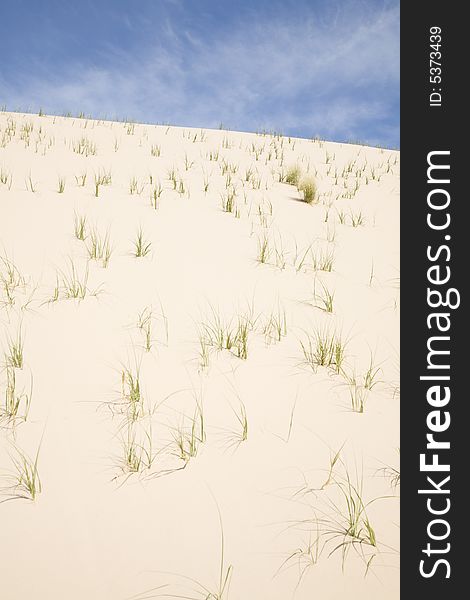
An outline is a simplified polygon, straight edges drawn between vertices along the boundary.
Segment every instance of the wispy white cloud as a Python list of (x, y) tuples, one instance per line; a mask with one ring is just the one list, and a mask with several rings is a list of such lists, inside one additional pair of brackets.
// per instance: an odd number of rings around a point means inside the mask
[[(49, 112), (82, 111), (96, 115), (118, 116), (199, 126), (215, 126), (221, 121), (230, 126), (252, 130), (263, 126), (307, 134), (319, 133), (331, 137), (366, 137), (383, 122), (383, 142), (395, 131), (389, 121), (396, 120), (399, 74), (398, 7), (393, 5), (372, 12), (345, 10), (326, 26), (314, 18), (284, 20), (275, 16), (258, 22), (241, 24), (222, 37), (216, 30), (212, 38), (207, 38), (168, 19), (160, 23), (154, 40), (124, 51), (116, 44), (108, 44), (97, 65), (77, 60), (56, 72), (41, 70), (36, 76), (29, 72), (19, 73), (16, 82), (0, 81), (10, 108), (43, 106)], [(377, 139), (381, 131), (373, 132)]]

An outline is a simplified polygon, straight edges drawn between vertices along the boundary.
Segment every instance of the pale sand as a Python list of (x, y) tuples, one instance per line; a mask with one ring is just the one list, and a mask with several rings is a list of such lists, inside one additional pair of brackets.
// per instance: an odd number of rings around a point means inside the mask
[[(17, 391), (27, 390), (33, 374), (33, 394), (27, 422), (2, 423), (0, 452), (1, 486), (11, 485), (13, 443), (33, 457), (44, 433), (39, 459), (42, 491), (34, 502), (20, 499), (1, 503), (0, 594), (3, 600), (122, 600), (166, 584), (154, 593), (219, 598), (196, 592), (198, 586), (177, 576), (195, 578), (215, 594), (219, 582), (220, 532), (215, 497), (223, 519), (226, 567), (234, 565), (229, 595), (232, 600), (341, 599), (398, 599), (399, 491), (379, 470), (386, 465), (399, 469), (398, 357), (399, 353), (399, 152), (351, 145), (205, 129), (202, 143), (199, 130), (137, 124), (129, 136), (127, 124), (69, 118), (0, 113), (0, 169), (13, 180), (0, 185), (1, 256), (9, 255), (26, 279), (26, 286), (15, 290), (13, 304), (0, 308), (3, 355), (20, 322), (24, 336), (24, 368), (16, 369)], [(316, 564), (306, 569), (299, 586), (299, 573), (307, 563), (297, 552), (316, 538), (315, 519), (332, 515), (330, 500), (345, 505), (333, 480), (323, 491), (331, 455), (345, 444), (333, 475), (339, 481), (348, 468), (352, 479), (362, 478), (364, 501), (376, 500), (366, 510), (378, 541), (377, 549), (364, 547), (367, 557), (376, 553), (366, 577), (364, 561), (353, 548), (342, 565), (341, 549), (327, 557), (341, 538), (327, 543)], [(121, 471), (123, 416), (112, 413), (108, 404), (120, 401), (122, 363), (140, 362), (142, 393), (152, 411), (153, 452), (158, 453), (150, 470), (126, 478)], [(335, 328), (349, 339), (345, 369), (361, 380), (373, 352), (380, 382), (367, 395), (364, 413), (352, 412), (346, 379), (321, 366), (316, 373), (302, 364), (301, 340), (318, 326)], [(114, 250), (107, 270), (90, 261), (88, 288), (103, 288), (99, 297), (45, 303), (53, 296), (57, 269), (64, 269), (71, 255), (82, 273), (87, 261), (86, 245), (74, 238), (74, 210), (103, 233), (108, 229)], [(246, 361), (227, 352), (211, 352), (209, 368), (199, 367), (198, 327), (214, 306), (227, 317), (239, 315), (252, 303), (258, 320), (250, 337)], [(196, 394), (202, 394), (206, 439), (184, 469), (158, 478), (162, 470), (181, 467), (172, 433), (183, 423), (189, 435)], [(317, 295), (322, 284), (335, 293), (333, 315), (311, 305), (315, 277), (309, 256), (298, 273), (294, 267), (296, 241), (299, 259), (308, 246), (334, 250), (333, 272), (317, 272)], [(316, 174), (321, 203), (311, 206), (301, 202), (296, 187), (278, 182), (279, 162), (274, 152), (283, 142), (284, 168), (296, 163)], [(220, 194), (226, 191), (221, 158), (240, 166), (233, 176), (240, 216), (222, 212)], [(278, 304), (286, 311), (288, 335), (268, 345), (261, 326)], [(151, 304), (155, 314), (152, 351), (145, 353), (136, 324), (138, 313)], [(284, 253), (285, 269), (257, 262), (258, 239), (264, 235)], [(139, 224), (152, 245), (149, 257), (137, 259), (129, 255)], [(234, 432), (241, 432), (237, 417), (241, 400), (246, 408), (249, 439), (229, 448)], [(96, 144), (97, 154), (86, 157), (73, 152), (71, 145), (83, 136)], [(173, 191), (167, 170), (174, 166), (180, 172), (190, 196)], [(94, 197), (93, 176), (101, 170), (111, 171), (113, 181)], [(164, 186), (157, 211), (151, 208), (149, 174)], [(346, 182), (351, 190), (360, 185), (353, 198), (336, 198), (345, 192), (343, 169), (352, 159), (356, 163)], [(243, 180), (250, 165), (262, 177), (260, 190)], [(356, 228), (350, 225), (350, 212), (362, 213), (366, 223)], [(6, 369), (1, 370), (0, 405), (4, 407)], [(77, 186), (74, 176), (87, 171), (86, 187)], [(130, 195), (129, 183), (136, 176), (141, 193)], [(64, 194), (57, 193), (59, 175), (67, 180)], [(161, 157), (150, 156), (151, 144), (161, 145)], [(337, 232), (334, 243), (326, 242), (327, 229)], [(219, 149), (219, 162), (209, 160), (206, 154)], [(26, 190), (29, 173), (38, 191)], [(251, 145), (264, 149), (256, 161)], [(204, 172), (209, 180), (209, 192), (203, 192)], [(34, 124), (29, 137), (23, 128), (24, 123)], [(160, 302), (168, 323), (167, 342)], [(194, 165), (185, 171), (185, 153)], [(342, 209), (347, 223), (339, 223)]]

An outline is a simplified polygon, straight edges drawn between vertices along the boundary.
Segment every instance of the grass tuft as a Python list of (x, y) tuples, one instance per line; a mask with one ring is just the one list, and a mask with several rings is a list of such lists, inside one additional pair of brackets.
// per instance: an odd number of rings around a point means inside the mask
[(351, 410), (354, 412), (363, 414), (365, 406), (369, 391), (362, 385), (357, 381), (356, 374), (353, 372), (352, 374), (348, 374), (344, 373), (344, 377), (346, 381), (348, 387), (351, 406)]
[(160, 157), (161, 155), (161, 146), (156, 144), (151, 146), (151, 156), (156, 157)]
[(137, 258), (144, 257), (150, 253), (152, 243), (145, 239), (144, 234), (141, 227), (139, 229), (136, 238), (133, 243), (134, 245), (133, 256)]
[(24, 390), (18, 393), (17, 386), (16, 375), (14, 367), (7, 366), (5, 369), (6, 377), (5, 386), (4, 405), (0, 409), (0, 421), (5, 420), (8, 422), (19, 420), (26, 421), (29, 413), (32, 395), (32, 376), (29, 393), (24, 392)]
[(152, 429), (151, 421), (143, 431), (137, 432), (135, 424), (131, 422), (126, 427), (127, 431), (122, 440), (122, 457), (120, 463), (121, 470), (125, 476), (129, 476), (135, 474), (151, 469), (156, 456), (153, 450)]
[(234, 188), (228, 188), (225, 194), (221, 194), (222, 206), (222, 211), (230, 213), (236, 213), (236, 193)]
[(15, 455), (11, 457), (13, 467), (13, 471), (11, 475), (12, 485), (2, 489), (3, 494), (8, 496), (6, 500), (19, 499), (24, 499), (32, 501), (36, 500), (42, 489), (41, 481), (39, 475), (38, 467), (39, 455), (41, 445), (40, 443), (34, 458), (30, 458), (22, 450), (15, 446), (14, 449)]
[(88, 294), (97, 295), (99, 291), (90, 292), (88, 287), (89, 269), (87, 264), (83, 273), (80, 274), (73, 260), (69, 259), (68, 269), (64, 271), (59, 270), (57, 273), (57, 282), (52, 300), (53, 301), (58, 300), (60, 296), (60, 292), (62, 292), (65, 299), (74, 299), (83, 300)]
[(268, 234), (264, 233), (261, 237), (258, 237), (258, 245), (257, 262), (264, 264), (268, 263), (271, 253)]
[(102, 236), (96, 229), (92, 229), (89, 234), (87, 247), (88, 257), (90, 260), (101, 261), (102, 268), (107, 268), (112, 254), (112, 248), (108, 231)]
[(79, 140), (72, 142), (72, 149), (75, 153), (86, 156), (93, 155), (97, 155), (97, 149), (96, 144), (87, 138), (82, 136)]
[(211, 319), (201, 324), (199, 335), (200, 355), (200, 364), (202, 368), (207, 367), (209, 363), (209, 358), (211, 350), (220, 351), (226, 350), (243, 360), (248, 358), (249, 337), (250, 333), (254, 328), (256, 319), (254, 318), (252, 307), (246, 312), (241, 314), (235, 319), (231, 319), (228, 321), (223, 320), (219, 313), (212, 307)]
[(273, 311), (266, 320), (262, 328), (262, 332), (265, 337), (266, 344), (270, 344), (274, 342), (281, 342), (282, 337), (287, 335), (287, 318), (285, 309), (278, 307), (277, 311)]
[(146, 352), (150, 352), (152, 348), (152, 330), (153, 312), (151, 307), (146, 307), (138, 316), (137, 328), (141, 331), (144, 338), (144, 348)]
[(11, 189), (12, 180), (12, 176), (11, 172), (7, 170), (3, 167), (1, 167), (0, 170), (0, 183), (3, 185), (8, 186), (9, 189)]
[(4, 298), (5, 298), (3, 303), (8, 306), (12, 306), (15, 302), (15, 292), (19, 289), (24, 289), (26, 286), (26, 281), (16, 265), (9, 259), (7, 255), (1, 256), (0, 254), (0, 286), (3, 292)]
[(298, 185), (298, 190), (303, 194), (303, 198), (306, 203), (311, 204), (318, 202), (318, 192), (316, 183), (314, 178), (310, 176), (304, 176), (300, 181)]
[(157, 210), (159, 205), (160, 199), (163, 192), (163, 188), (160, 182), (157, 182), (159, 183), (155, 184), (152, 190), (150, 200), (151, 198), (151, 204), (154, 209)]
[(24, 365), (24, 340), (22, 335), (21, 326), (15, 338), (8, 337), (7, 344), (8, 342), (8, 352), (6, 356), (6, 364), (10, 367), (17, 369), (22, 369)]
[(298, 186), (299, 184), (302, 172), (299, 165), (293, 165), (288, 168), (286, 173), (284, 176), (284, 181), (291, 185)]
[(136, 421), (144, 415), (144, 400), (141, 392), (140, 375), (140, 366), (136, 365), (134, 369), (127, 366), (123, 367), (121, 373), (121, 398), (128, 421), (132, 423)]
[(313, 291), (315, 306), (328, 313), (333, 313), (334, 292), (330, 292), (326, 286), (321, 282), (320, 282), (322, 289), (322, 293), (317, 293), (316, 288), (316, 282), (315, 280), (314, 293)]
[(312, 334), (306, 334), (306, 338), (300, 342), (305, 364), (311, 367), (315, 373), (319, 367), (324, 367), (332, 369), (337, 374), (341, 373), (343, 368), (347, 343), (337, 332), (326, 328), (317, 330)]
[(75, 178), (77, 186), (81, 187), (85, 187), (87, 175), (87, 173), (85, 172), (75, 176)]
[(76, 238), (81, 241), (85, 240), (87, 236), (87, 217), (82, 215), (82, 216), (77, 215), (77, 213), (74, 213), (74, 234)]

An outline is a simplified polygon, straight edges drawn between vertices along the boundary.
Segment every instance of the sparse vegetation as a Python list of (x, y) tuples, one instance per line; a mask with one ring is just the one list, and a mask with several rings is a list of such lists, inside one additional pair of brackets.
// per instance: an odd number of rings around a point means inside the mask
[[(121, 520), (115, 537), (123, 537), (120, 547), (107, 546), (110, 564), (121, 547), (132, 549), (132, 520), (151, 523), (157, 509), (170, 516), (172, 543), (157, 548), (159, 576), (154, 589), (134, 597), (128, 574), (145, 572), (140, 589), (149, 583), (148, 565), (138, 565), (142, 552), (127, 552), (128, 569), (115, 589), (137, 600), (159, 597), (211, 600), (296, 595), (289, 585), (304, 585), (298, 596), (371, 595), (394, 580), (398, 536), (399, 459), (391, 451), (397, 444), (399, 359), (390, 356), (398, 344), (396, 332), (399, 285), (395, 277), (399, 163), (397, 153), (314, 139), (294, 139), (274, 131), (232, 132), (89, 118), (76, 109), (66, 117), (0, 112), (0, 224), (0, 322), (0, 454), (0, 502), (20, 498), (41, 501), (37, 507), (25, 505), (29, 537), (39, 536), (33, 512), (52, 518), (61, 484), (73, 512), (88, 518), (94, 502), (79, 502), (84, 493), (93, 500), (90, 484), (112, 482)], [(221, 517), (219, 513), (221, 545), (214, 564), (206, 561), (219, 537), (216, 519), (207, 519), (206, 481), (230, 498), (230, 532), (240, 525), (239, 540), (258, 540), (236, 590), (231, 561), (226, 561)], [(31, 553), (20, 563), (18, 550), (28, 545), (24, 528), (6, 524), (4, 569), (29, 572)], [(80, 493), (74, 501), (74, 469), (80, 462), (84, 469), (79, 479)], [(102, 512), (104, 531), (111, 531), (117, 512)], [(286, 581), (271, 581), (274, 554)], [(40, 453), (36, 442), (43, 427), (52, 434)], [(360, 581), (361, 574), (376, 570), (380, 585)], [(353, 452), (358, 454), (359, 466), (347, 468)], [(285, 545), (273, 530), (285, 527)], [(74, 537), (82, 518), (66, 530)], [(37, 590), (48, 590), (50, 582), (40, 579)], [(388, 495), (396, 499), (389, 506), (379, 505)], [(92, 588), (85, 568), (84, 591)], [(5, 592), (15, 596), (15, 581)]]

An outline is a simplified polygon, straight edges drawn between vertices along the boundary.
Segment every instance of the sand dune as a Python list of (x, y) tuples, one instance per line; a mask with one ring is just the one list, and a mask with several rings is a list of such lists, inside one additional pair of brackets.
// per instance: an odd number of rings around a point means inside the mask
[[(252, 134), (2, 112), (0, 116), (0, 302), (2, 365), (0, 381), (0, 582), (4, 600), (114, 600), (157, 597), (256, 600), (375, 598), (398, 598), (399, 490), (399, 254), (399, 153), (384, 149), (284, 137), (274, 133)], [(304, 202), (303, 182), (315, 181), (313, 203)]]

